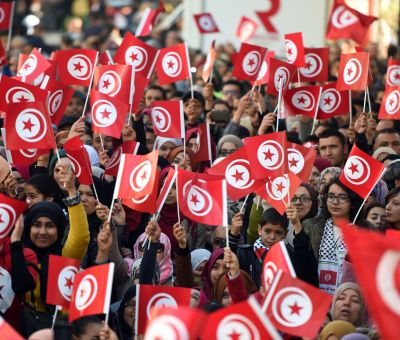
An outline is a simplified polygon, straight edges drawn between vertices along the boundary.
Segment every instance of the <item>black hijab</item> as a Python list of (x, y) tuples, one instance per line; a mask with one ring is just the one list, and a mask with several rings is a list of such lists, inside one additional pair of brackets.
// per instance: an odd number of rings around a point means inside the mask
[(133, 299), (136, 295), (136, 287), (135, 285), (131, 287), (125, 292), (125, 293), (117, 312), (118, 321), (119, 329), (119, 339), (123, 340), (128, 339), (132, 339), (133, 334), (133, 330), (132, 325), (128, 325), (125, 320), (124, 317), (124, 311), (126, 307), (126, 304)]

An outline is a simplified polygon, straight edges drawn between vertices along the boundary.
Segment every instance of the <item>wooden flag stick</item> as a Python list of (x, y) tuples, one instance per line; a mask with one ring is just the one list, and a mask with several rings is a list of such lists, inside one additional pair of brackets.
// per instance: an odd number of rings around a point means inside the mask
[(367, 94), (368, 88), (368, 86), (367, 86), (364, 92), (364, 96), (363, 107), (363, 112), (366, 112)]
[(92, 87), (94, 78), (95, 67), (96, 67), (98, 60), (99, 52), (97, 52), (95, 60), (93, 67), (93, 69), (90, 82), (88, 89), (88, 91), (86, 97), (82, 114), (82, 117), (86, 116), (85, 115), (86, 110), (88, 102), (89, 97), (90, 95), (90, 91)]
[(208, 83), (212, 83), (213, 73), (213, 68), (211, 68), (210, 74), (209, 78)]
[(249, 194), (248, 194), (245, 199), (241, 208), (239, 212), (241, 214), (243, 211), (249, 197)]
[(282, 95), (282, 85), (283, 81), (281, 77), (279, 81), (279, 86), (278, 101), (276, 109), (277, 109), (276, 126), (276, 132), (280, 131), (279, 130), (279, 120), (281, 107)]
[(55, 307), (55, 311), (53, 315), (52, 322), (51, 330), (55, 329), (54, 328), (55, 323), (57, 318), (58, 311), (62, 309), (63, 308), (59, 305), (56, 305)]
[(11, 16), (8, 33), (7, 40), (6, 49), (7, 53), (10, 49), (11, 45), (12, 33), (13, 23), (15, 7), (15, 1), (13, 1), (11, 7)]

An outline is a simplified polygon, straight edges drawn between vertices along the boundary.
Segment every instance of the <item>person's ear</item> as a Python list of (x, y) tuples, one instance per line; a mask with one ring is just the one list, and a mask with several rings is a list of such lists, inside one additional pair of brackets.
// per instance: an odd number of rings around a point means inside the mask
[(258, 226), (258, 235), (261, 236), (262, 228), (260, 224)]

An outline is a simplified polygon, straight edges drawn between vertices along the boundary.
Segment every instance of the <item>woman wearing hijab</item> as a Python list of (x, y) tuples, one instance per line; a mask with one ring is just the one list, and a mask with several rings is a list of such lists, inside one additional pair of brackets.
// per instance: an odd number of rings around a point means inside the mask
[[(45, 305), (48, 275), (48, 263), (50, 255), (58, 255), (76, 259), (82, 261), (87, 249), (89, 241), (89, 234), (88, 225), (83, 205), (80, 200), (80, 196), (75, 187), (75, 177), (70, 168), (61, 168), (59, 172), (59, 180), (68, 192), (69, 197), (63, 200), (68, 209), (70, 227), (65, 244), (62, 243), (66, 226), (66, 221), (64, 213), (60, 206), (55, 203), (47, 201), (43, 201), (36, 204), (31, 207), (26, 214), (24, 222), (17, 223), (12, 238), (12, 260), (17, 267), (25, 269), (27, 265), (23, 260), (21, 262), (23, 249), (21, 239), (25, 247), (32, 249), (37, 257), (39, 265), (39, 279), (33, 292), (30, 299), (31, 307), (24, 315), (24, 335), (28, 336), (35, 330), (51, 326), (51, 314), (46, 317), (46, 313), (53, 312), (52, 308)], [(32, 311), (37, 315), (42, 315), (44, 318), (32, 319)], [(43, 320), (42, 324), (37, 320)]]
[(203, 290), (209, 300), (211, 299), (213, 286), (215, 285), (219, 277), (226, 272), (226, 269), (223, 261), (224, 253), (224, 248), (219, 248), (212, 252), (209, 260), (204, 267), (201, 275)]
[(136, 304), (136, 286), (132, 286), (126, 291), (118, 309), (116, 317), (116, 324), (113, 328), (117, 335), (119, 340), (129, 340), (133, 339), (134, 331), (135, 320)]

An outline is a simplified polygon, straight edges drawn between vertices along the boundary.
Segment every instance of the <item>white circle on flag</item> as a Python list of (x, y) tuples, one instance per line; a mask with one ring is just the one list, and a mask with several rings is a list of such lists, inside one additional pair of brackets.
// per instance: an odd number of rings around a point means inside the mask
[(7, 91), (5, 97), (7, 103), (17, 103), (34, 102), (35, 98), (31, 91), (30, 91), (23, 87), (17, 86), (13, 87), (8, 90)]
[(220, 321), (217, 327), (216, 334), (218, 340), (246, 339), (257, 340), (261, 340), (260, 334), (257, 327), (250, 319), (243, 315), (239, 314), (229, 314)]
[(290, 73), (288, 69), (286, 67), (282, 66), (276, 69), (274, 76), (274, 85), (277, 91), (279, 91), (279, 85), (281, 78), (282, 80), (282, 87), (285, 88), (287, 84), (290, 77)]
[(181, 320), (174, 316), (170, 315), (161, 315), (152, 320), (148, 327), (144, 336), (144, 340), (157, 340), (162, 338), (164, 340), (190, 340), (189, 331), (186, 326)]
[(400, 109), (400, 92), (397, 90), (393, 90), (388, 96), (385, 103), (385, 111), (389, 114), (396, 114)]
[(182, 70), (182, 62), (181, 58), (179, 54), (175, 52), (170, 52), (166, 54), (165, 55), (162, 60), (162, 67), (163, 71), (167, 76), (171, 77), (175, 77), (179, 76)]
[(241, 24), (239, 34), (238, 34), (242, 42), (243, 41), (247, 41), (253, 34), (255, 30), (255, 27), (251, 22), (247, 21)]
[(47, 125), (46, 120), (42, 112), (38, 110), (33, 108), (29, 108), (24, 110), (19, 113), (16, 119), (15, 124), (15, 128), (20, 138), (27, 142), (33, 143), (41, 140), (46, 135), (47, 129)]
[(51, 94), (48, 100), (48, 108), (49, 114), (50, 116), (54, 116), (54, 115), (60, 107), (62, 103), (63, 97), (63, 91), (60, 89)]
[(313, 305), (311, 300), (307, 293), (301, 289), (296, 287), (288, 287), (280, 290), (273, 299), (272, 304), (272, 312), (277, 321), (281, 324), (287, 327), (298, 327), (303, 325), (309, 321), (313, 312)]
[(320, 104), (319, 106), (322, 111), (329, 114), (337, 110), (341, 103), (341, 96), (338, 90), (334, 89), (333, 87), (322, 92), (321, 97)]
[(275, 277), (278, 270), (278, 269), (275, 263), (270, 261), (268, 261), (264, 266), (263, 273), (263, 277), (265, 289), (268, 290), (268, 289), (271, 285)]
[(143, 204), (148, 199), (150, 195), (149, 194), (142, 197), (136, 198), (131, 198), (132, 202), (135, 204)]
[(2, 23), (4, 21), (5, 17), (5, 13), (3, 9), (3, 8), (0, 7), (0, 23)]
[(16, 218), (16, 213), (12, 206), (9, 205), (5, 203), (0, 203), (0, 239), (2, 239), (7, 236), (8, 232), (9, 232), (11, 227), (15, 224)]
[(232, 186), (239, 189), (246, 189), (252, 186), (255, 181), (251, 177), (249, 169), (250, 165), (250, 161), (243, 159), (236, 159), (228, 164), (225, 171), (225, 177), (228, 183)]
[(114, 70), (111, 70), (104, 72), (101, 76), (98, 84), (99, 92), (107, 95), (113, 97), (118, 94), (121, 88), (122, 82), (120, 77), (117, 72), (113, 71)]
[(78, 54), (73, 56), (68, 60), (67, 65), (67, 70), (68, 72), (71, 76), (80, 80), (86, 80), (90, 78), (92, 74), (92, 64), (89, 58), (85, 55), (81, 54)]
[(134, 167), (130, 175), (130, 183), (131, 187), (135, 192), (139, 192), (143, 190), (147, 185), (149, 182), (151, 178), (152, 169), (152, 165), (150, 161), (146, 160)]
[(165, 132), (169, 130), (171, 125), (171, 117), (169, 111), (162, 107), (154, 107), (151, 112), (153, 122), (157, 129), (161, 132)]
[(259, 65), (261, 61), (261, 56), (259, 52), (257, 51), (252, 51), (247, 53), (243, 59), (242, 64), (242, 68), (245, 73), (249, 76), (254, 76), (257, 72), (259, 69)]
[(292, 148), (288, 148), (287, 151), (288, 163), (290, 171), (296, 174), (300, 173), (303, 169), (305, 164), (305, 161), (303, 156), (301, 152), (296, 149)]
[(347, 180), (351, 183), (355, 185), (360, 185), (365, 183), (369, 179), (371, 171), (370, 172), (370, 167), (367, 161), (361, 157), (353, 155), (349, 157), (347, 161), (343, 170), (344, 175)]
[(390, 86), (396, 86), (400, 85), (400, 65), (392, 65), (388, 67), (387, 74), (387, 82), (389, 85)]
[(257, 79), (257, 81), (262, 80), (266, 75), (268, 71), (268, 64), (266, 60), (263, 60), (262, 64), (261, 65)]
[(288, 63), (292, 64), (296, 61), (298, 53), (297, 47), (292, 40), (289, 39), (285, 39), (285, 47), (286, 55)]
[(207, 32), (214, 31), (216, 28), (215, 24), (212, 18), (209, 14), (204, 14), (206, 15), (203, 15), (198, 18), (198, 22), (200, 26), (204, 31), (209, 31)]
[(174, 297), (173, 298), (170, 294), (164, 293), (158, 293), (153, 296), (149, 301), (146, 308), (147, 317), (150, 318), (150, 313), (152, 308), (172, 307), (177, 308), (178, 304)]
[(117, 116), (118, 114), (116, 109), (114, 105), (109, 101), (104, 99), (100, 99), (95, 102), (92, 106), (92, 120), (95, 124), (96, 126), (101, 127), (106, 127), (110, 126), (117, 120)]
[(135, 71), (141, 71), (146, 67), (148, 59), (148, 55), (147, 51), (143, 47), (137, 46), (131, 46), (126, 50), (125, 55), (125, 61), (127, 65), (130, 65), (134, 67)]
[(87, 274), (80, 282), (76, 290), (75, 299), (75, 307), (80, 311), (85, 309), (90, 306), (97, 297), (98, 287), (98, 283), (96, 277), (91, 274)]
[(79, 163), (74, 157), (69, 154), (67, 154), (67, 158), (69, 159), (72, 170), (78, 178), (80, 177), (82, 169)]
[(278, 142), (271, 140), (267, 140), (260, 145), (257, 151), (257, 157), (259, 162), (262, 166), (268, 170), (275, 170), (279, 168), (283, 164), (284, 158), (284, 152), (282, 146)]
[(205, 190), (196, 185), (191, 185), (188, 191), (186, 201), (188, 207), (191, 213), (197, 216), (205, 216), (209, 214), (212, 209), (213, 205), (213, 201), (211, 195)]
[(65, 299), (70, 302), (72, 295), (72, 290), (75, 276), (78, 272), (77, 268), (73, 266), (67, 266), (60, 271), (57, 282), (58, 282), (58, 287), (60, 292), (64, 299)]
[(37, 149), (20, 149), (18, 150), (24, 157), (28, 158), (32, 158), (35, 157), (37, 153)]
[(285, 173), (285, 175), (274, 178), (272, 181), (270, 180), (266, 182), (266, 191), (269, 196), (274, 200), (275, 200), (279, 201), (283, 199), (288, 195), (290, 186), (290, 182), (288, 177)]
[(314, 97), (311, 93), (311, 92), (304, 90), (300, 90), (294, 94), (292, 98), (292, 102), (293, 106), (304, 111), (308, 111), (309, 112), (313, 110), (315, 106), (315, 101)]
[(31, 54), (25, 61), (21, 67), (18, 73), (18, 75), (24, 77), (28, 76), (33, 73), (37, 66), (37, 58), (35, 55)]
[(0, 268), (0, 296), (1, 294), (0, 303), (0, 312), (5, 313), (11, 306), (12, 305), (15, 294), (12, 287), (12, 279), (10, 274), (5, 268), (1, 267)]
[(346, 85), (351, 85), (355, 83), (360, 79), (362, 72), (362, 67), (358, 59), (354, 58), (350, 58), (345, 65), (343, 73), (343, 79)]
[(332, 25), (338, 29), (342, 29), (351, 25), (358, 21), (358, 18), (344, 6), (340, 5), (334, 10), (332, 14), (331, 21)]
[(299, 68), (300, 73), (305, 77), (310, 77), (308, 78), (314, 77), (320, 74), (322, 70), (323, 66), (323, 63), (319, 55), (318, 55), (314, 53), (307, 53), (305, 56), (305, 62), (306, 66), (301, 68)]

